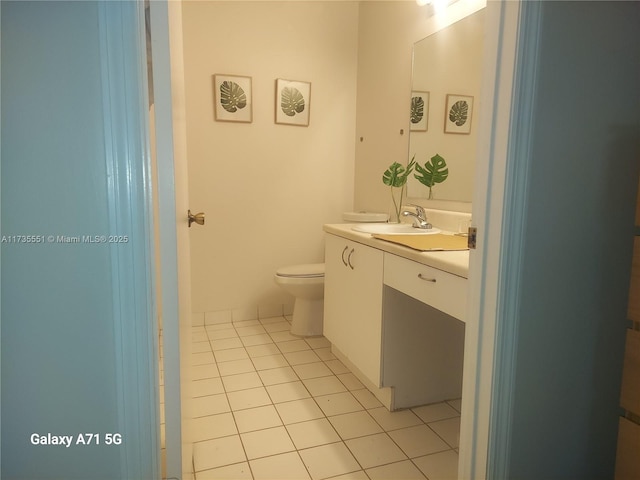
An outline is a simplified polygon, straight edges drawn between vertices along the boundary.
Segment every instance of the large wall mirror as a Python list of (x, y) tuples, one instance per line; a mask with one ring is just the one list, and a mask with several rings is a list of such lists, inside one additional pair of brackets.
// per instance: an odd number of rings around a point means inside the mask
[[(412, 111), (410, 134), (409, 159), (413, 158), (421, 167), (437, 154), (445, 160), (448, 173), (447, 179), (434, 185), (431, 190), (431, 199), (462, 202), (472, 202), (476, 155), (480, 92), (483, 58), (484, 20), (485, 10), (482, 9), (415, 43), (413, 54)], [(430, 189), (411, 176), (407, 185), (408, 197), (429, 199)]]

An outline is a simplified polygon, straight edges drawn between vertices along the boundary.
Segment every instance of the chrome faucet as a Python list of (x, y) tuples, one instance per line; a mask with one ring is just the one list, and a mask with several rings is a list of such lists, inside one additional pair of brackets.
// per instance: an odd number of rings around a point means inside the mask
[(408, 216), (413, 217), (413, 227), (421, 229), (431, 229), (432, 225), (427, 222), (426, 214), (424, 208), (421, 206), (413, 204), (408, 204), (415, 208), (415, 213), (410, 210), (404, 210), (402, 213), (403, 216)]

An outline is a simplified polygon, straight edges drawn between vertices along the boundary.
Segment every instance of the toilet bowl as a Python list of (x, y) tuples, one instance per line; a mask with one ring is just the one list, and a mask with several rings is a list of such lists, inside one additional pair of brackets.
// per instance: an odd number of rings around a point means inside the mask
[(312, 336), (323, 335), (323, 307), (324, 285), (324, 263), (319, 264), (308, 264), (289, 266), (278, 269), (274, 277), (275, 283), (295, 297), (291, 333), (300, 336)]

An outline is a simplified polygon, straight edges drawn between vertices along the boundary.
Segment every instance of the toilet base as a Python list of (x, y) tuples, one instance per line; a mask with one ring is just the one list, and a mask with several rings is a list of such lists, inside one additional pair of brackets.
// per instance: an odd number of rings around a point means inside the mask
[(292, 323), (290, 333), (293, 335), (306, 337), (309, 336), (318, 336), (323, 334), (323, 298), (311, 300), (298, 297), (295, 302), (294, 307)]

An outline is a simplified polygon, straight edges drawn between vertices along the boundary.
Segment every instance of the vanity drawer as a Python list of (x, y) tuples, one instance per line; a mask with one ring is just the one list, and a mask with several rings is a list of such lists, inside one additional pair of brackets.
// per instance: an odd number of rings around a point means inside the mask
[(467, 280), (461, 277), (391, 254), (385, 253), (384, 258), (384, 284), (391, 287), (462, 321), (466, 321), (467, 284)]

